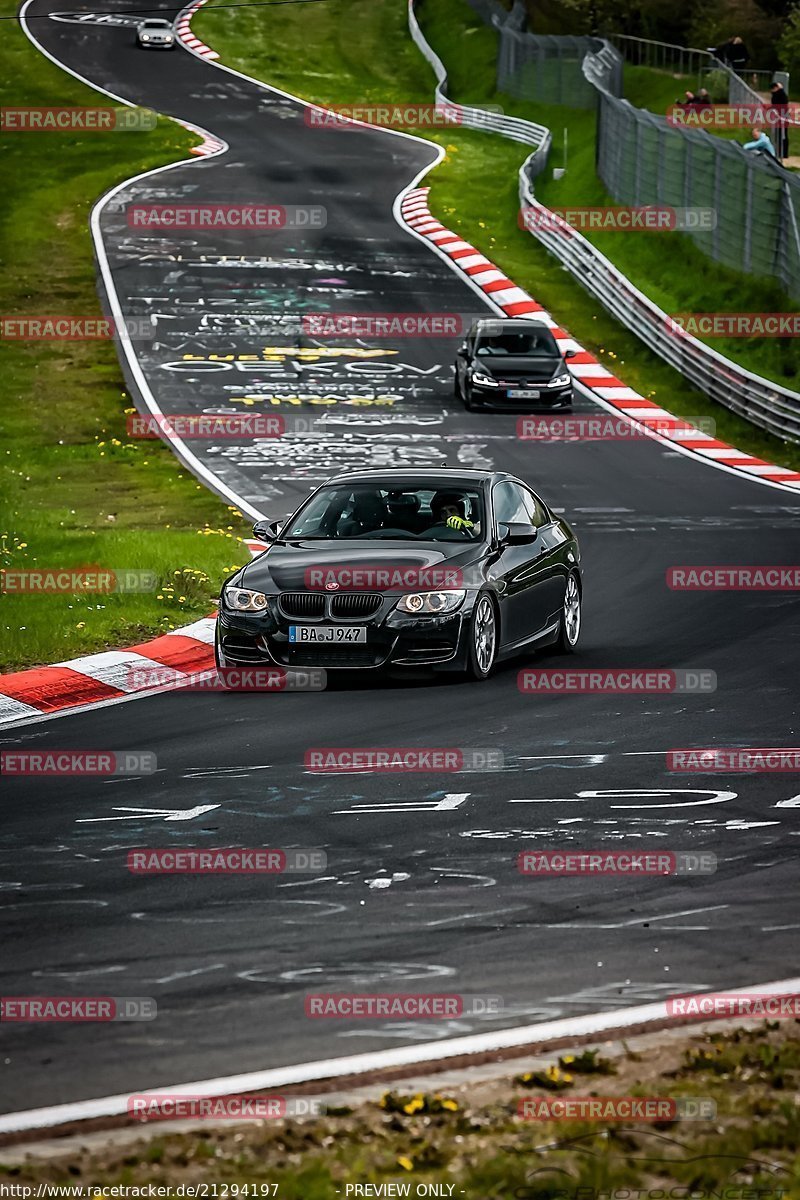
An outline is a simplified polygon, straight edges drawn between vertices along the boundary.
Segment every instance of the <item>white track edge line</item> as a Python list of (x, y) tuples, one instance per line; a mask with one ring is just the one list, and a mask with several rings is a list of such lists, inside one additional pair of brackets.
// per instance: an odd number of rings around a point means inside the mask
[[(573, 1037), (577, 1038), (614, 1032), (635, 1026), (669, 1019), (664, 1001), (621, 1010), (596, 1013), (457, 1038), (426, 1045), (415, 1044), (389, 1050), (304, 1063), (294, 1066), (255, 1071), (167, 1087), (163, 1085), (95, 1099), (0, 1115), (0, 1134), (26, 1132), (32, 1129), (48, 1128), (69, 1122), (124, 1115), (131, 1095), (154, 1094), (220, 1096), (287, 1086), (445, 1060), (451, 1057), (489, 1053), (518, 1046), (532, 1045)], [(770, 983), (697, 994), (716, 995), (770, 995), (797, 992), (800, 987), (800, 977)], [(688, 1029), (701, 1022), (691, 1020), (685, 1023)]]
[[(191, 167), (198, 159), (179, 160), (138, 174), (123, 181), (104, 194), (95, 203), (90, 214), (90, 228), (107, 297), (115, 321), (119, 344), (142, 396), (150, 412), (157, 417), (164, 416), (151, 390), (135, 352), (122, 312), (100, 229), (100, 218), (105, 207), (120, 191), (142, 180), (179, 167)], [(168, 442), (177, 459), (181, 461), (217, 495), (231, 502), (255, 519), (263, 517), (262, 513), (220, 480), (195, 456), (182, 439), (174, 438)], [(143, 107), (96, 84), (59, 60), (38, 41), (28, 26), (26, 13), (34, 0), (26, 0), (19, 12), (19, 24), (33, 46), (57, 67), (75, 78), (89, 88), (129, 107)], [(212, 139), (219, 144), (219, 149), (204, 157), (209, 158), (227, 153), (228, 145), (223, 139), (198, 126), (177, 117), (168, 117), (185, 128), (207, 139)]]

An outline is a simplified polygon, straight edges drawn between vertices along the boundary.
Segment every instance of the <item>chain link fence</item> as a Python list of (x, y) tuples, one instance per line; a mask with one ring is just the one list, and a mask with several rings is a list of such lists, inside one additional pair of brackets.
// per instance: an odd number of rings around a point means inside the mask
[[(595, 109), (597, 101), (596, 90), (581, 68), (587, 53), (601, 49), (602, 40), (586, 36), (560, 36), (536, 35), (516, 30), (504, 24), (498, 30), (500, 40), (497, 68), (497, 90), (521, 99), (579, 109)], [(621, 95), (621, 58), (618, 82), (610, 81), (611, 86), (617, 86)]]
[[(700, 250), (716, 262), (737, 271), (775, 280), (791, 295), (800, 298), (800, 180), (782, 168), (770, 155), (744, 152), (736, 142), (714, 136), (701, 129), (677, 128), (664, 117), (635, 107), (623, 98), (623, 56), (608, 40), (590, 37), (540, 36), (499, 26), (498, 90), (529, 101), (597, 110), (597, 172), (609, 194), (619, 203), (636, 206), (654, 205), (715, 210), (715, 228), (686, 230)], [(704, 61), (727, 74), (732, 103), (764, 103), (748, 84), (705, 51), (685, 50), (686, 62), (700, 70)], [(657, 42), (650, 50), (662, 64), (673, 63), (680, 48)], [(632, 39), (636, 58), (646, 57), (640, 39)], [(541, 155), (530, 165), (534, 172), (542, 171)]]
[[(533, 223), (528, 229), (603, 306), (663, 359), (714, 400), (776, 436), (800, 444), (800, 393), (753, 374), (686, 332), (677, 337), (670, 317), (632, 284), (591, 242), (564, 222)], [(508, 118), (469, 106), (460, 106), (467, 126), (499, 133), (534, 147), (518, 171), (520, 206), (546, 215), (548, 211), (534, 195), (534, 182), (547, 165), (552, 140), (548, 128), (517, 118)], [(663, 127), (681, 139), (685, 133), (666, 126), (665, 120), (636, 110), (609, 90), (619, 66), (619, 53), (607, 42), (586, 56), (581, 69), (594, 83), (600, 106), (608, 105), (607, 121), (613, 134), (612, 119), (618, 118), (618, 141), (637, 126), (637, 113), (654, 121), (660, 138)], [(795, 196), (786, 198), (784, 172), (746, 157), (732, 145), (727, 148), (745, 170), (745, 197), (750, 186), (750, 215), (759, 192), (755, 172), (770, 182), (782, 205), (779, 227), (790, 229), (794, 247), (800, 246)], [(696, 153), (694, 178), (703, 178), (709, 190), (721, 171), (713, 143), (725, 147), (724, 141), (692, 132), (690, 155), (671, 142), (664, 145), (684, 168), (674, 179), (686, 179), (685, 162), (690, 162), (689, 178)], [(413, 39), (433, 68), (437, 78), (436, 100), (446, 104), (447, 75), (444, 65), (426, 41), (415, 16), (415, 0), (409, 0), (409, 26)], [(670, 177), (656, 146), (650, 157), (632, 168), (629, 161), (621, 165), (633, 187), (641, 188), (646, 175)], [(765, 234), (766, 245), (754, 240), (754, 226), (745, 222), (738, 232), (743, 264), (774, 247), (777, 225)], [(693, 148), (698, 139), (703, 149), (698, 152)], [(784, 268), (792, 255), (786, 254)]]

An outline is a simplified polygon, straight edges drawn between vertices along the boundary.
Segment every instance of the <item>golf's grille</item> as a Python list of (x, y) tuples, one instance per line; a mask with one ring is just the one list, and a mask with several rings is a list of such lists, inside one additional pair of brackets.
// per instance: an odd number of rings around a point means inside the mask
[(346, 593), (330, 598), (330, 617), (347, 620), (371, 617), (377, 612), (383, 600), (381, 595), (362, 593)]
[(305, 620), (321, 619), (324, 615), (325, 607), (325, 597), (321, 594), (309, 592), (293, 593), (295, 592), (281, 593), (279, 602), (281, 611), (287, 618)]

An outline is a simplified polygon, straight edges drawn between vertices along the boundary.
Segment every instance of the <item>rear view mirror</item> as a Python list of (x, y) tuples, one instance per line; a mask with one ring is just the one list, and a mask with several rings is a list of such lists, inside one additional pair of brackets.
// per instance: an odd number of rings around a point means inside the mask
[(467, 353), (467, 343), (462, 343), (459, 347), (457, 351), (457, 357), (466, 357)]
[(569, 348), (571, 349), (566, 350), (564, 354), (564, 359), (569, 359), (575, 357), (578, 351), (573, 348)]

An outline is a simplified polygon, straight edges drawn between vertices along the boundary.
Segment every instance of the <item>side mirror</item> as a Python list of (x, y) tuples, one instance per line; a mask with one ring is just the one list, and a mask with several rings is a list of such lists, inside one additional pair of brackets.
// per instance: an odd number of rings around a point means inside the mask
[(569, 348), (571, 349), (566, 350), (564, 354), (564, 359), (569, 359), (575, 357), (578, 352), (573, 348)]
[(457, 351), (457, 357), (467, 357), (467, 343), (462, 343), (459, 347)]
[(517, 545), (532, 544), (538, 538), (538, 530), (530, 524), (516, 523), (500, 523), (498, 527), (502, 545)]
[(266, 520), (259, 520), (253, 526), (253, 535), (259, 540), (269, 542), (273, 542), (278, 539), (281, 522), (277, 520), (268, 521)]

